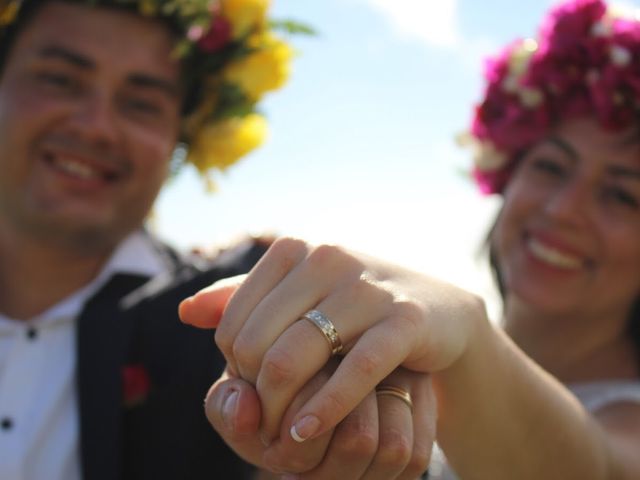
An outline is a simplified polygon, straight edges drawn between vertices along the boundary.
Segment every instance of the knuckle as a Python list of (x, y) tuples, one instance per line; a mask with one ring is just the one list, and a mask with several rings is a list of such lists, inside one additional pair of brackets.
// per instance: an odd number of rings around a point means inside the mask
[(363, 460), (372, 458), (376, 453), (378, 446), (378, 438), (377, 431), (374, 429), (363, 420), (355, 420), (347, 418), (341, 426), (339, 435), (336, 439), (335, 451), (337, 456), (341, 459), (350, 460), (348, 459)]
[(356, 378), (367, 378), (373, 375), (377, 371), (379, 366), (380, 366), (381, 360), (378, 354), (370, 350), (362, 350), (357, 352), (352, 352), (352, 364), (355, 371)]
[(404, 473), (410, 477), (417, 477), (426, 471), (430, 462), (431, 456), (431, 446), (415, 446), (412, 454)]
[(413, 447), (412, 442), (404, 432), (395, 428), (386, 428), (381, 431), (379, 439), (378, 450), (376, 457), (376, 464), (389, 467), (407, 466), (411, 458)]
[(295, 382), (297, 377), (295, 368), (293, 368), (296, 364), (294, 358), (284, 350), (276, 348), (272, 348), (265, 355), (259, 375), (262, 383), (275, 388), (288, 386)]
[(214, 336), (215, 343), (224, 355), (228, 357), (233, 354), (233, 348), (234, 338), (226, 333), (223, 329), (216, 329)]
[(232, 355), (241, 371), (246, 372), (253, 372), (257, 373), (259, 370), (261, 362), (261, 355), (257, 348), (254, 347), (253, 343), (246, 340), (243, 336), (239, 336), (235, 340), (231, 347)]
[(312, 268), (320, 268), (324, 269), (332, 266), (339, 262), (340, 263), (344, 262), (348, 255), (344, 249), (336, 245), (328, 244), (323, 244), (314, 248), (309, 254), (307, 258), (307, 261)]
[(279, 269), (284, 273), (290, 271), (306, 254), (309, 248), (308, 244), (302, 240), (290, 237), (283, 237), (278, 239), (273, 243), (268, 252), (269, 258), (273, 259)]

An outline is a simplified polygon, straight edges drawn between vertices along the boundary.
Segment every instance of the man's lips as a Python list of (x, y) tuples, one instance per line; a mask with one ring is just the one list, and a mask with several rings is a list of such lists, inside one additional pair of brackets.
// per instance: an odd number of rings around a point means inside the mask
[(50, 151), (45, 151), (43, 155), (44, 161), (57, 171), (62, 173), (69, 177), (84, 181), (93, 181), (111, 182), (124, 174), (123, 169), (117, 169), (112, 166), (108, 166), (103, 162), (67, 154)]

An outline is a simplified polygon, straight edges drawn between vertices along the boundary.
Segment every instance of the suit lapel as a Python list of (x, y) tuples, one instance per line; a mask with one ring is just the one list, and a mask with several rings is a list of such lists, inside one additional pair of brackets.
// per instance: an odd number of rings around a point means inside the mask
[(79, 398), (80, 435), (83, 478), (112, 480), (121, 477), (122, 457), (122, 370), (132, 330), (131, 321), (122, 310), (118, 301), (128, 293), (145, 283), (147, 278), (139, 276), (118, 274), (113, 277), (86, 305), (78, 320), (77, 331), (77, 375)]

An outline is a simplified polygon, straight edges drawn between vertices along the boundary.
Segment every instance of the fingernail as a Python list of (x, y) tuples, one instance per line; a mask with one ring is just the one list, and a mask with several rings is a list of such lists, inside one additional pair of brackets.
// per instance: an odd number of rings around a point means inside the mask
[(298, 475), (292, 474), (285, 474), (280, 477), (281, 480), (299, 480), (300, 477)]
[(227, 396), (224, 400), (222, 410), (222, 414), (223, 420), (226, 426), (230, 429), (234, 429), (236, 409), (237, 409), (238, 391), (233, 389)]
[(291, 436), (295, 441), (300, 443), (303, 442), (309, 438), (315, 433), (317, 432), (320, 427), (320, 421), (316, 416), (312, 415), (307, 415), (301, 419), (296, 422), (291, 428), (290, 432)]

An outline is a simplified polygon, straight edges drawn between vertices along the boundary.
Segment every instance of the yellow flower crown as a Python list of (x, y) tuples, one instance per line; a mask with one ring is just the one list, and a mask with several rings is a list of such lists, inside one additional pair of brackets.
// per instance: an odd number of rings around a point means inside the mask
[[(213, 170), (224, 170), (261, 144), (266, 136), (267, 127), (265, 118), (257, 113), (257, 104), (266, 93), (281, 88), (288, 79), (293, 52), (290, 46), (274, 33), (278, 29), (293, 33), (312, 33), (310, 28), (292, 21), (274, 22), (267, 17), (270, 0), (74, 0), (96, 6), (114, 6), (128, 8), (142, 15), (167, 20), (184, 34), (176, 46), (176, 55), (183, 62), (187, 83), (198, 88), (195, 103), (183, 117), (180, 150), (183, 155), (175, 155), (174, 172), (185, 162), (192, 163), (208, 181)], [(0, 0), (0, 41), (4, 41), (6, 32), (19, 22), (25, 4), (38, 2), (42, 0)]]

